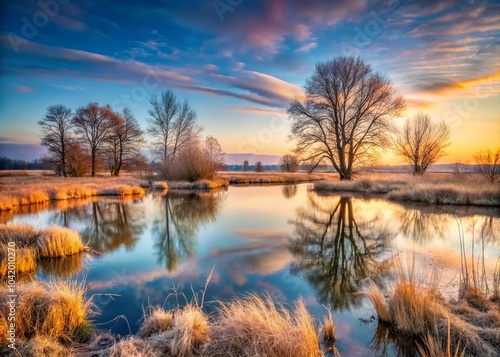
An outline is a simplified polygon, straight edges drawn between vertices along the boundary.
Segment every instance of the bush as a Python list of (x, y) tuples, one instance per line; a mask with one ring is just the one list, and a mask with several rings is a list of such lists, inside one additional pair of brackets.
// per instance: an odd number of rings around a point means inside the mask
[(174, 156), (163, 165), (162, 175), (165, 179), (173, 181), (188, 181), (193, 182), (204, 179), (210, 180), (214, 178), (219, 170), (223, 167), (222, 154), (219, 147), (214, 149), (214, 138), (208, 137), (204, 147), (197, 142), (192, 142), (184, 147)]

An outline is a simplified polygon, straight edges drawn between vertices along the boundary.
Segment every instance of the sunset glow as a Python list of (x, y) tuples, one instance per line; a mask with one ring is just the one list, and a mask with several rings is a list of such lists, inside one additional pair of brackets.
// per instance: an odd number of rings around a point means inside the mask
[[(1, 49), (0, 106), (0, 156), (27, 159), (39, 158), (44, 151), (40, 144), (40, 131), (37, 125), (49, 105), (64, 104), (74, 110), (91, 102), (110, 105), (117, 110), (129, 106), (142, 127), (146, 129), (150, 96), (170, 88), (182, 99), (187, 98), (196, 111), (205, 134), (215, 136), (226, 153), (287, 154), (294, 146), (288, 139), (290, 128), (286, 113), (291, 100), (303, 94), (303, 87), (313, 71), (315, 63), (343, 55), (360, 56), (377, 71), (387, 76), (406, 99), (407, 105), (404, 117), (411, 117), (421, 110), (437, 121), (445, 120), (451, 131), (451, 144), (446, 155), (438, 163), (471, 162), (476, 151), (497, 147), (500, 136), (500, 63), (499, 59), (500, 7), (496, 1), (339, 1), (226, 1), (65, 1), (59, 0), (2, 2), (0, 43)], [(402, 160), (389, 152), (382, 155), (381, 164), (401, 164)], [(394, 122), (400, 126), (405, 121), (402, 116)]]

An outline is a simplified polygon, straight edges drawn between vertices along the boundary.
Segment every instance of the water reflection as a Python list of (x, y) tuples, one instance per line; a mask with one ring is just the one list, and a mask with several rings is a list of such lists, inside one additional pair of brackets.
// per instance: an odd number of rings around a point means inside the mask
[(290, 248), (297, 260), (292, 265), (292, 272), (304, 275), (315, 289), (319, 299), (322, 303), (329, 304), (335, 309), (345, 309), (358, 305), (361, 299), (358, 295), (354, 294), (360, 290), (362, 281), (369, 276), (373, 278), (387, 271), (390, 261), (382, 261), (381, 256), (389, 240), (395, 234), (382, 223), (378, 216), (367, 220), (364, 215), (357, 211), (352, 197), (320, 197), (310, 191), (307, 201), (307, 208), (298, 209), (296, 219), (293, 223), (295, 227), (295, 235), (291, 242)]
[(77, 273), (83, 268), (83, 264), (85, 253), (78, 253), (73, 255), (59, 258), (44, 258), (40, 260), (39, 267), (40, 271), (44, 274), (63, 278), (73, 275)]
[(226, 195), (225, 191), (211, 192), (188, 192), (170, 192), (168, 195), (156, 198), (160, 209), (160, 219), (155, 220), (153, 226), (153, 231), (155, 242), (155, 248), (158, 258), (158, 263), (164, 266), (170, 271), (174, 270), (180, 261), (193, 256), (197, 237), (200, 226), (206, 223), (215, 221), (218, 213)]
[(400, 224), (400, 232), (407, 237), (412, 239), (415, 243), (423, 244), (431, 240), (438, 238), (444, 238), (449, 225), (449, 217), (442, 215), (438, 215), (425, 213), (420, 210), (403, 210), (398, 213), (398, 217)]
[(51, 223), (64, 226), (78, 226), (78, 223), (82, 223), (84, 227), (80, 232), (83, 240), (94, 250), (100, 253), (105, 253), (114, 251), (123, 246), (128, 250), (132, 249), (139, 239), (142, 233), (144, 224), (144, 208), (140, 205), (136, 205), (137, 199), (103, 199), (99, 200), (93, 200), (85, 206), (71, 206), (54, 214), (51, 219)]
[(284, 185), (281, 187), (281, 191), (284, 197), (288, 199), (289, 199), (293, 197), (297, 194), (298, 190), (298, 189), (297, 185)]

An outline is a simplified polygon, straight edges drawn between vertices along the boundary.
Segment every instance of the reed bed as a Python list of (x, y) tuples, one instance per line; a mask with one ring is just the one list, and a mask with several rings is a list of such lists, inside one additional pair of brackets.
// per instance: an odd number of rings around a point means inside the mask
[(418, 177), (400, 174), (396, 175), (380, 175), (362, 176), (357, 178), (352, 181), (324, 181), (316, 182), (313, 189), (320, 192), (357, 192), (371, 194), (380, 194), (390, 200), (416, 202), (428, 204), (453, 205), (496, 206), (500, 206), (500, 186), (493, 184), (471, 180), (460, 180), (453, 176), (441, 175)]
[[(312, 357), (325, 355), (320, 346), (319, 338), (314, 321), (307, 311), (302, 300), (298, 301), (291, 310), (272, 301), (270, 297), (260, 297), (256, 295), (249, 295), (227, 302), (221, 303), (212, 316), (208, 316), (196, 302), (171, 310), (165, 310), (160, 307), (149, 308), (144, 312), (145, 319), (137, 336), (126, 336), (120, 339), (106, 333), (97, 334), (89, 343), (77, 345), (74, 349), (67, 345), (68, 353), (75, 353), (79, 356), (112, 356), (121, 357), (137, 356), (141, 357), (164, 356), (189, 357), (227, 356)], [(331, 325), (327, 329), (334, 331), (333, 320), (327, 319)], [(57, 350), (56, 345), (52, 349)]]
[(168, 184), (169, 189), (182, 190), (210, 190), (220, 188), (225, 188), (229, 186), (229, 180), (222, 178), (218, 178), (210, 180), (200, 180), (192, 182), (186, 181), (169, 181)]
[[(146, 189), (151, 187), (150, 182), (132, 177), (121, 177), (115, 178), (105, 177), (83, 178), (66, 178), (39, 176), (7, 176), (5, 177), (0, 177), (0, 211), (14, 210), (16, 207), (35, 204), (42, 204), (52, 200), (60, 200), (83, 199), (96, 196), (101, 196), (112, 195), (116, 196), (143, 195)], [(165, 183), (155, 183), (156, 187), (160, 185), (165, 186)]]
[(230, 184), (238, 184), (242, 185), (257, 184), (279, 184), (294, 183), (309, 182), (323, 180), (333, 180), (338, 175), (330, 173), (317, 173), (295, 172), (259, 172), (261, 173), (253, 172), (219, 172), (220, 176), (228, 180)]
[[(413, 266), (404, 271), (401, 269), (397, 274), (394, 283), (382, 293), (376, 284), (371, 283), (367, 290), (361, 293), (371, 301), (377, 314), (380, 324), (387, 326), (394, 333), (408, 337), (417, 342), (417, 346), (423, 356), (457, 356), (470, 355), (491, 357), (500, 355), (500, 315), (499, 306), (489, 301), (485, 295), (466, 296), (458, 301), (446, 301), (438, 292), (438, 279), (417, 277)], [(481, 304), (474, 303), (474, 299), (481, 299)]]

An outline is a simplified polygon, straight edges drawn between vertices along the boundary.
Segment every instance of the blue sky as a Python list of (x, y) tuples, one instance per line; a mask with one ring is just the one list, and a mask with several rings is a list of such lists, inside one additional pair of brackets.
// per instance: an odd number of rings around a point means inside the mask
[[(468, 161), (474, 152), (497, 145), (500, 134), (500, 67), (499, 62), (500, 6), (497, 1), (369, 1), (222, 0), (218, 1), (113, 1), (22, 0), (1, 3), (0, 155), (15, 156), (36, 156), (40, 139), (37, 123), (49, 105), (61, 103), (74, 109), (92, 102), (111, 105), (118, 110), (124, 106), (130, 106), (141, 125), (145, 129), (150, 95), (171, 88), (181, 98), (188, 98), (207, 134), (215, 135), (227, 153), (285, 154), (294, 146), (287, 141), (289, 126), (286, 113), (289, 101), (299, 95), (316, 62), (342, 55), (360, 55), (378, 71), (388, 76), (407, 100), (407, 117), (419, 110), (427, 112), (436, 120), (444, 120), (451, 126), (453, 143), (448, 156), (441, 162)], [(399, 162), (388, 154), (387, 162)]]

